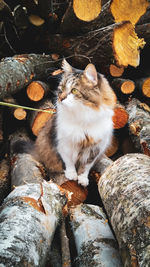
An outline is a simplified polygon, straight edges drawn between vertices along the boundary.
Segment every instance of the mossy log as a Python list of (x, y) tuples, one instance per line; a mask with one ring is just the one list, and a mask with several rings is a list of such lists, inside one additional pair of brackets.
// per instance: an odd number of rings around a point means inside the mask
[(94, 65), (95, 64), (99, 71), (103, 73), (109, 73), (110, 65), (115, 63), (117, 65), (126, 67), (130, 65), (135, 67), (139, 65), (139, 48), (144, 46), (145, 43), (143, 39), (139, 39), (136, 34), (134, 30), (134, 26), (129, 22), (124, 22), (120, 23), (114, 24), (104, 28), (89, 32), (85, 35), (68, 37), (58, 34), (57, 35), (49, 36), (49, 49), (54, 52), (61, 53), (65, 56), (75, 55), (72, 58), (72, 64), (76, 64), (78, 68), (85, 67), (90, 59)]
[(141, 103), (140, 101), (136, 99), (132, 99), (129, 103), (127, 107), (127, 111), (129, 115), (128, 124), (129, 122), (129, 130), (131, 138), (134, 144), (137, 151), (141, 152), (149, 156), (150, 156), (150, 108), (145, 103)]
[(37, 79), (41, 79), (46, 78), (47, 74), (46, 74), (48, 69), (53, 67), (58, 63), (52, 59), (51, 55), (26, 54), (24, 55), (17, 55), (13, 57), (5, 58), (0, 61), (0, 74), (1, 72), (0, 81), (0, 98), (4, 98), (6, 96), (14, 93), (18, 91), (28, 85), (32, 80)]
[(106, 216), (101, 208), (95, 205), (82, 204), (70, 209), (69, 214), (69, 219), (77, 251), (76, 266), (84, 267), (95, 266), (100, 266), (105, 265), (103, 266), (121, 267), (122, 265), (119, 255), (118, 249), (117, 247), (117, 243), (109, 226)]
[(119, 244), (121, 254), (124, 266), (149, 266), (150, 260), (150, 208), (150, 201), (149, 197), (150, 193), (150, 181), (149, 177), (150, 169), (150, 158), (146, 155), (135, 153), (131, 154), (128, 154), (118, 159), (104, 172), (99, 181), (98, 186), (101, 198), (106, 210), (107, 214), (112, 226)]

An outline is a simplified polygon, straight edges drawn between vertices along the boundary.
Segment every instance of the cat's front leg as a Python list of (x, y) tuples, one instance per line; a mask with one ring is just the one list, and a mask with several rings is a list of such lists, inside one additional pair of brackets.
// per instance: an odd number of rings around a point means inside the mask
[[(89, 182), (88, 176), (89, 174), (90, 169), (91, 169), (95, 162), (97, 158), (100, 153), (99, 147), (95, 148), (97, 149), (92, 149), (89, 151), (85, 150), (83, 154), (82, 155), (82, 156), (77, 173), (78, 173), (78, 183), (85, 187), (88, 186)], [(85, 162), (84, 158), (86, 158), (85, 154), (87, 153), (89, 154)]]
[(75, 151), (73, 151), (72, 146), (69, 146), (69, 142), (68, 144), (64, 144), (63, 146), (59, 146), (59, 154), (60, 154), (63, 161), (65, 165), (65, 169), (64, 174), (65, 172), (65, 177), (69, 180), (77, 180), (78, 177), (77, 176), (76, 167), (75, 169), (75, 164), (77, 156), (77, 152)]
[(73, 166), (70, 165), (68, 166), (66, 166), (66, 170), (64, 171), (65, 175), (65, 177), (69, 180), (77, 180), (78, 178), (76, 170), (74, 166), (72, 165)]

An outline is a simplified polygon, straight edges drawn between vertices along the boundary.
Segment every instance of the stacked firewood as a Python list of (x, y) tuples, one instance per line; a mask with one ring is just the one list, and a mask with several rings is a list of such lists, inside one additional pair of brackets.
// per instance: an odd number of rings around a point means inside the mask
[[(0, 39), (2, 44), (0, 54), (0, 192), (0, 201), (2, 205), (0, 212), (0, 265), (7, 266), (102, 266), (137, 266), (148, 267), (150, 260), (150, 213), (149, 209), (150, 187), (150, 70), (149, 56), (150, 50), (150, 5), (148, 0), (119, 1), (113, 0), (102, 1), (98, 0), (85, 1), (77, 0), (38, 0), (8, 1), (0, 1)], [(28, 141), (34, 141), (40, 130), (56, 111), (55, 104), (55, 93), (62, 74), (61, 63), (64, 56), (75, 68), (84, 69), (89, 62), (94, 64), (99, 72), (104, 74), (109, 81), (116, 95), (116, 104), (113, 117), (114, 133), (111, 146), (107, 149), (106, 154), (102, 159), (98, 159), (90, 174), (90, 184), (88, 188), (83, 188), (74, 181), (66, 181), (64, 174), (48, 176), (44, 166), (38, 162), (27, 152), (21, 154), (13, 151), (13, 145), (16, 140)]]

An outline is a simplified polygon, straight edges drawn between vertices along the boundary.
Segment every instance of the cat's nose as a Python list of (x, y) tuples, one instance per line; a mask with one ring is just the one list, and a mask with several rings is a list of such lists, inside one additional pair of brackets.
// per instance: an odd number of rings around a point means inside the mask
[(64, 92), (62, 93), (60, 93), (58, 97), (58, 98), (60, 102), (64, 100), (67, 96), (68, 95)]

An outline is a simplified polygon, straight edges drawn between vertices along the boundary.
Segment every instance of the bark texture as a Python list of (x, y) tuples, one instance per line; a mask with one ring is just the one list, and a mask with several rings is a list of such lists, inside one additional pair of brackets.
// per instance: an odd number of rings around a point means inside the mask
[(142, 267), (149, 266), (150, 260), (150, 201), (149, 197), (150, 191), (150, 159), (147, 155), (132, 153), (134, 154), (128, 154), (120, 158), (113, 163), (104, 173), (101, 177), (98, 184), (99, 191), (108, 216), (118, 241), (123, 262), (125, 266), (140, 266)]
[(121, 267), (122, 265), (120, 260), (119, 253), (117, 247), (117, 243), (109, 226), (108, 221), (103, 211), (100, 207), (92, 205), (82, 204), (71, 209), (69, 214), (70, 218), (70, 221), (77, 250), (77, 254), (78, 256), (76, 260), (77, 266), (83, 267), (96, 266), (104, 266)]
[(55, 67), (56, 61), (53, 61), (51, 56), (49, 55), (41, 55), (32, 54), (28, 55), (17, 55), (11, 58), (6, 58), (0, 61), (0, 71), (1, 75), (0, 80), (0, 98), (6, 97), (5, 96), (16, 92), (26, 86), (34, 79), (41, 79), (45, 77), (46, 77), (46, 75), (47, 69)]
[(54, 234), (56, 227), (60, 221), (62, 208), (65, 203), (65, 197), (61, 195), (61, 194), (57, 186), (53, 183), (44, 182), (40, 184), (28, 184), (21, 186), (15, 188), (9, 195), (5, 200), (1, 208), (0, 213), (0, 241), (1, 239), (0, 248), (0, 258), (1, 266), (21, 266), (45, 266), (47, 256)]
[(129, 115), (129, 119), (128, 119), (130, 134), (136, 149), (141, 152), (142, 152), (147, 155), (150, 156), (150, 107), (136, 99), (132, 99), (131, 103), (130, 101), (127, 107), (127, 111)]

